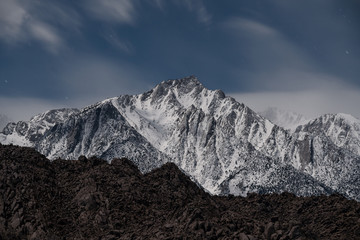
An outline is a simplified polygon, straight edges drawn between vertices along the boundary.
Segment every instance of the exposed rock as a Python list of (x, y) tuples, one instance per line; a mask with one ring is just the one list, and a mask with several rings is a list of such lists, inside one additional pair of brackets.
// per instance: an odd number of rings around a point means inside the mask
[(353, 200), (348, 200), (339, 195), (305, 197), (296, 197), (289, 193), (265, 195), (251, 194), (247, 197), (221, 196), (213, 196), (205, 192), (187, 176), (173, 163), (168, 163), (146, 174), (142, 174), (132, 162), (126, 159), (114, 159), (110, 164), (106, 161), (92, 157), (72, 161), (59, 159), (51, 162), (31, 148), (22, 148), (14, 146), (5, 146), (0, 144), (0, 224), (0, 239), (165, 239), (238, 239), (242, 240), (269, 239), (360, 239), (360, 203)]

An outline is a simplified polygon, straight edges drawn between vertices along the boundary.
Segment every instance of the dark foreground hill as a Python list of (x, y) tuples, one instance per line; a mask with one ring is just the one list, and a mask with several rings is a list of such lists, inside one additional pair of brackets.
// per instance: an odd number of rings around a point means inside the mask
[(33, 149), (0, 145), (0, 239), (360, 239), (360, 203), (338, 195), (311, 197), (296, 197), (291, 194), (283, 194), (263, 195), (251, 194), (247, 197), (226, 197), (212, 196), (202, 190), (173, 164), (169, 163), (144, 175), (127, 159), (114, 159), (110, 165), (101, 159), (80, 157), (78, 161), (55, 160), (51, 162)]

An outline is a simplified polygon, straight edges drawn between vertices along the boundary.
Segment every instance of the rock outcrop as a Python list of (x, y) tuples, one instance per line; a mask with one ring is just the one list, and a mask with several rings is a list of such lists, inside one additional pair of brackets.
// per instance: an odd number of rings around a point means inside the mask
[(360, 203), (353, 200), (348, 200), (339, 195), (303, 197), (298, 197), (289, 193), (265, 195), (251, 194), (247, 197), (221, 196), (212, 196), (197, 185), (173, 163), (168, 163), (146, 174), (141, 173), (132, 161), (125, 159), (115, 159), (110, 162), (93, 157), (87, 158), (82, 156), (77, 160), (64, 160), (58, 159), (51, 162), (31, 148), (0, 145), (0, 239), (239, 239), (243, 240), (260, 239), (360, 239)]

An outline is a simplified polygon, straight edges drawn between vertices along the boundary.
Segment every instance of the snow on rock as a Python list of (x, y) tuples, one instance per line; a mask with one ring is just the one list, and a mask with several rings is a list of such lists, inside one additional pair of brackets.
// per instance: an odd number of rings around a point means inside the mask
[(338, 114), (327, 114), (313, 120), (299, 129), (301, 131), (319, 135), (320, 134), (324, 134), (331, 139), (332, 142), (338, 147), (346, 149), (357, 155), (360, 155), (360, 120), (352, 116), (347, 114), (340, 113)]
[(221, 90), (208, 90), (196, 78), (192, 76), (187, 78), (164, 81), (149, 91), (138, 95), (125, 95), (105, 100), (80, 110), (53, 110), (36, 116), (29, 121), (10, 124), (0, 136), (0, 143), (18, 142), (16, 144), (33, 146), (39, 151), (52, 159), (59, 157), (73, 159), (83, 155), (90, 156), (94, 155), (110, 160), (116, 157), (128, 157), (137, 165), (142, 172), (147, 172), (170, 161), (175, 163), (195, 181), (200, 184), (209, 192), (215, 194), (226, 194), (245, 195), (250, 192), (266, 193), (287, 191), (300, 195), (327, 194), (336, 191), (360, 201), (359, 158), (359, 127), (358, 120), (343, 114), (324, 116), (299, 127), (293, 132), (288, 131), (256, 113), (246, 106), (225, 95)]
[(77, 109), (58, 109), (54, 110), (51, 110), (41, 114), (35, 116), (28, 121), (20, 121), (17, 123), (11, 123), (7, 124), (0, 135), (1, 143), (7, 144), (11, 144), (23, 146), (36, 146), (37, 142), (43, 137), (43, 135), (55, 125), (60, 123), (78, 111)]

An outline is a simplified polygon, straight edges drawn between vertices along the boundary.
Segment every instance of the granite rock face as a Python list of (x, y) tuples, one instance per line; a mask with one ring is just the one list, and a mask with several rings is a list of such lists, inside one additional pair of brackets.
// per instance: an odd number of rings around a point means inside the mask
[(115, 159), (110, 162), (96, 158), (87, 158), (82, 156), (77, 160), (64, 160), (58, 159), (51, 162), (42, 155), (30, 148), (0, 145), (0, 239), (187, 239), (340, 239), (360, 239), (360, 203), (345, 198), (339, 195), (303, 197), (298, 197), (289, 193), (264, 195), (251, 194), (247, 197), (221, 196), (210, 195), (197, 185), (173, 163), (168, 163), (143, 175), (133, 162), (126, 159)]

